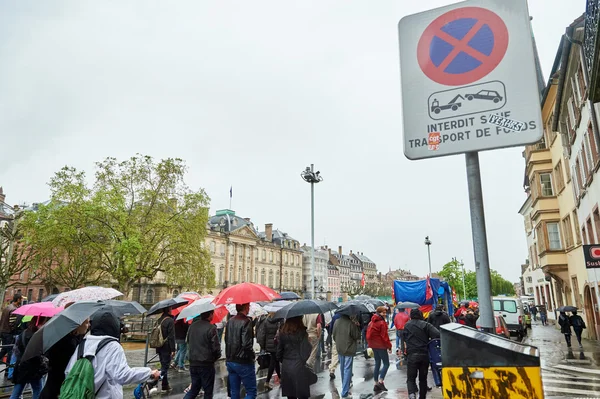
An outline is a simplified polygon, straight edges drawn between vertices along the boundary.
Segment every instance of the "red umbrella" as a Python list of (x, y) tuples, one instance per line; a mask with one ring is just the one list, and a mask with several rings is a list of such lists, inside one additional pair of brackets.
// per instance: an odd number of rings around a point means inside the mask
[(213, 302), (215, 305), (238, 304), (243, 304), (252, 302), (267, 301), (272, 301), (273, 299), (280, 298), (280, 295), (275, 291), (270, 288), (263, 285), (252, 283), (246, 283), (248, 282), (234, 285), (223, 290), (216, 296)]
[[(193, 292), (187, 292), (180, 294), (177, 298), (183, 299), (189, 302), (187, 303), (189, 304), (193, 303), (196, 300), (201, 298), (200, 294)], [(172, 309), (172, 315), (177, 316), (187, 305), (186, 306), (182, 306), (174, 309)]]

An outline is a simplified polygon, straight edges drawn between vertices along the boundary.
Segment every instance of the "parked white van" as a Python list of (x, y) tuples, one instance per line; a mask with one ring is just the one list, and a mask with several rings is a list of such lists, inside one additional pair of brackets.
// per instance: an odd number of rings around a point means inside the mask
[(498, 297), (492, 297), (494, 314), (503, 317), (511, 334), (517, 336), (521, 339), (527, 335), (526, 319), (522, 302), (519, 298), (499, 296)]

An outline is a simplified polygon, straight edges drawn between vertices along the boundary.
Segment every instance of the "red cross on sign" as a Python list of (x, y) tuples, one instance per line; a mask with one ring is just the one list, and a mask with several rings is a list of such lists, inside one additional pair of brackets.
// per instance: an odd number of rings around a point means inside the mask
[(484, 77), (494, 70), (503, 59), (508, 47), (509, 37), (507, 28), (504, 22), (498, 15), (491, 11), (480, 7), (464, 7), (452, 10), (440, 16), (430, 23), (420, 37), (417, 48), (417, 57), (420, 68), (431, 80), (444, 85), (453, 86), (470, 84)]

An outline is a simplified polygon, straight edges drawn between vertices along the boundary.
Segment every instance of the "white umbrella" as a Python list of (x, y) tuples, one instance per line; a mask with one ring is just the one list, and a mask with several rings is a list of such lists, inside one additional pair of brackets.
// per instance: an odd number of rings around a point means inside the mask
[(176, 320), (184, 319), (188, 320), (196, 317), (203, 313), (211, 311), (215, 309), (215, 305), (212, 304), (212, 298), (202, 298), (195, 301), (186, 307), (182, 310)]
[(281, 301), (277, 301), (270, 303), (269, 303), (263, 306), (263, 309), (268, 312), (276, 312), (280, 309), (292, 303), (292, 301), (284, 300), (279, 300)]
[[(249, 315), (247, 316), (252, 318), (267, 314), (268, 312), (262, 307), (256, 303), (252, 302), (250, 304), (250, 309), (248, 314)], [(234, 316), (237, 314), (236, 308), (236, 304), (227, 304), (229, 305), (225, 305), (231, 315)]]
[(112, 299), (124, 295), (116, 289), (96, 286), (90, 286), (61, 293), (57, 297), (52, 300), (52, 304), (57, 307), (65, 305), (72, 302), (87, 301), (100, 301)]

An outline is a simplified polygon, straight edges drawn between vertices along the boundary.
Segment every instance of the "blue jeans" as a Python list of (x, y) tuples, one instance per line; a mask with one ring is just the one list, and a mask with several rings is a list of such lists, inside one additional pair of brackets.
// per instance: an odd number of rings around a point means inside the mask
[(396, 330), (396, 349), (402, 348), (402, 355), (404, 352), (404, 343), (403, 330)]
[(255, 367), (254, 363), (250, 364), (245, 364), (227, 361), (226, 363), (228, 374), (228, 378), (231, 394), (231, 399), (239, 399), (240, 397), (241, 384), (245, 386), (246, 394), (245, 399), (253, 399), (257, 397), (257, 388)]
[(338, 355), (340, 366), (340, 371), (342, 379), (342, 389), (341, 396), (343, 397), (348, 395), (352, 378), (353, 356), (348, 356)]
[[(386, 349), (373, 349), (374, 356), (375, 360), (374, 373), (374, 379), (376, 384), (379, 379), (383, 381), (385, 377), (389, 367), (389, 357)], [(383, 367), (380, 371), (380, 366), (383, 361)]]
[(182, 342), (178, 342), (178, 349), (175, 357), (174, 362), (179, 368), (184, 368), (185, 358), (186, 360), (187, 354), (188, 344), (184, 341)]
[(199, 394), (201, 389), (204, 389), (204, 398), (209, 399), (213, 399), (213, 394), (215, 379), (215, 368), (213, 364), (212, 366), (204, 366), (200, 367), (194, 366), (190, 366), (191, 384), (190, 390), (184, 397), (184, 399), (195, 399)]
[[(28, 381), (32, 389), (33, 394), (31, 399), (38, 399), (42, 390), (42, 379), (37, 380)], [(10, 399), (19, 399), (24, 391), (26, 384), (15, 384), (13, 388), (12, 395), (11, 393)]]

